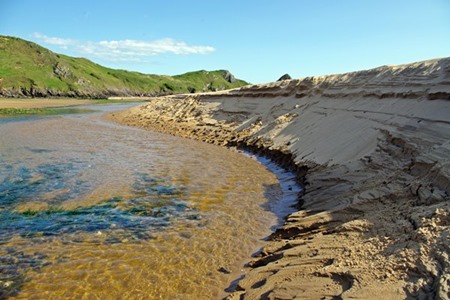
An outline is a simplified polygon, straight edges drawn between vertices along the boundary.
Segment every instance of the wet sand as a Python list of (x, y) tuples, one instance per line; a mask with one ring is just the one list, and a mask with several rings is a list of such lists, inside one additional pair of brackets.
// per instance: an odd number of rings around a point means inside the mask
[(346, 298), (377, 299), (381, 296), (386, 299), (424, 298), (448, 299), (450, 295), (450, 99), (450, 58), (397, 66), (385, 66), (370, 70), (337, 75), (315, 77), (251, 86), (224, 92), (155, 98), (147, 104), (109, 116), (114, 120), (126, 124), (224, 146), (244, 146), (268, 155), (298, 173), (298, 180), (306, 186), (305, 194), (299, 198), (298, 210), (287, 217), (283, 227), (272, 234), (270, 240), (248, 265), (248, 272), (229, 295), (228, 299), (331, 299)]

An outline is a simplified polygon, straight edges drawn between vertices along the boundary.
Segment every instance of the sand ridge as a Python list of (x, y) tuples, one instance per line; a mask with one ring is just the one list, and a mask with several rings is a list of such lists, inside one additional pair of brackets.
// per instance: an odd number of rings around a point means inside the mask
[(270, 240), (257, 257), (249, 263), (247, 273), (230, 294), (228, 299), (332, 299), (345, 298), (378, 299), (381, 295), (387, 299), (412, 298), (425, 299), (450, 299), (450, 100), (450, 57), (399, 66), (385, 66), (370, 70), (344, 74), (314, 77), (250, 86), (223, 92), (154, 98), (149, 103), (109, 117), (122, 123), (226, 146), (247, 146), (272, 156), (282, 164), (296, 171), (307, 191), (300, 198), (298, 211), (288, 216), (284, 225), (271, 235)]

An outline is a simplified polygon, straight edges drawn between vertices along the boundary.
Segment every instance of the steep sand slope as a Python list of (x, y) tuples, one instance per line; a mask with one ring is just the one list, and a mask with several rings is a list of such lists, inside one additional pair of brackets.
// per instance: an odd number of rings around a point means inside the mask
[(307, 191), (299, 200), (299, 211), (289, 216), (284, 225), (271, 236), (267, 245), (248, 267), (248, 272), (229, 296), (230, 299), (337, 299), (342, 298), (377, 299), (425, 298), (450, 299), (450, 195), (450, 58), (392, 67), (386, 66), (370, 70), (345, 74), (307, 78), (253, 86), (219, 93), (155, 98), (151, 103), (112, 116), (117, 120), (127, 124), (223, 145), (249, 146), (270, 155), (297, 172)]

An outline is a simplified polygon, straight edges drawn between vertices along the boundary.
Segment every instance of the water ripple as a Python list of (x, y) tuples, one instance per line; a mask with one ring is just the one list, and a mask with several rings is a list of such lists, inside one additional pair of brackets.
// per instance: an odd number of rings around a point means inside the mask
[[(14, 205), (27, 199), (34, 198), (45, 192), (66, 189), (67, 180), (64, 180), (65, 168), (74, 168), (72, 164), (66, 165), (40, 165), (33, 171), (22, 167), (17, 169), (17, 173), (8, 177), (2, 182), (0, 192), (0, 242), (4, 242), (16, 235), (23, 237), (39, 237), (69, 235), (78, 232), (99, 232), (106, 231), (108, 238), (103, 241), (108, 243), (119, 242), (125, 239), (133, 238), (138, 234), (140, 240), (146, 236), (138, 233), (163, 229), (171, 225), (172, 220), (196, 220), (200, 219), (198, 212), (182, 199), (186, 197), (184, 188), (170, 183), (169, 179), (153, 178), (146, 174), (138, 173), (133, 187), (135, 196), (130, 198), (114, 197), (103, 201), (98, 204), (86, 207), (78, 207), (70, 210), (62, 209), (57, 205), (51, 205), (43, 209), (34, 210), (33, 208), (18, 211), (14, 209)], [(59, 200), (66, 200), (74, 194), (79, 194), (83, 184), (70, 187), (70, 192), (60, 193)], [(35, 176), (34, 171), (39, 175), (39, 179), (34, 181)], [(147, 235), (148, 239), (152, 235)]]

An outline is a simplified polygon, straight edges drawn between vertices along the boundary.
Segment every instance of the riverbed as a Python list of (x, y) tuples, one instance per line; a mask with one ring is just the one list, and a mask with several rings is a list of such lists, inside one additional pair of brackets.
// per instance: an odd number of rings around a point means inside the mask
[(131, 104), (86, 106), (98, 112), (33, 118), (5, 118), (0, 120), (0, 284), (0, 295), (14, 299), (58, 299), (69, 298), (92, 299), (208, 299), (221, 297), (229, 284), (241, 275), (244, 262), (263, 244), (263, 240), (279, 220), (273, 209), (277, 210), (282, 197), (282, 188), (275, 174), (256, 161), (238, 153), (220, 147), (112, 123), (102, 116), (107, 112), (124, 109)]

